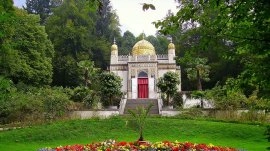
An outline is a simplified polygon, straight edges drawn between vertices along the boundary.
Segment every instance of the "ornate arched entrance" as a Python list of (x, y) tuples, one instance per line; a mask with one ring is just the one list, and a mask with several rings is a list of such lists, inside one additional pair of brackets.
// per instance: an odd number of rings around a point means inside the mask
[(149, 96), (149, 91), (148, 86), (149, 88), (148, 83), (148, 76), (146, 72), (143, 71), (139, 73), (138, 78), (138, 98), (148, 98)]

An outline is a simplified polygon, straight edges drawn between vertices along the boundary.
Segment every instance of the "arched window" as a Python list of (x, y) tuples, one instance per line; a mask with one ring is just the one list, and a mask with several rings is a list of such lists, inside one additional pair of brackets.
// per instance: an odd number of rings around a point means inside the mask
[(141, 71), (138, 75), (138, 77), (148, 77), (148, 75), (145, 71)]

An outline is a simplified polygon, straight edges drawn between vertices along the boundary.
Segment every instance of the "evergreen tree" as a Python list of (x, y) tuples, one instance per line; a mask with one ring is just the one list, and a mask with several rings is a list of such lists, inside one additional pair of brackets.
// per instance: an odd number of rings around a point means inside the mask
[(166, 94), (166, 100), (164, 104), (168, 106), (171, 102), (171, 98), (175, 95), (178, 89), (177, 86), (178, 85), (180, 84), (180, 78), (178, 74), (174, 72), (170, 72), (172, 71), (165, 73), (163, 76), (158, 79), (157, 86), (160, 89), (161, 93), (162, 93)]
[(119, 52), (120, 54), (129, 55), (127, 54), (131, 53), (132, 48), (133, 46), (136, 42), (135, 37), (131, 32), (127, 30), (128, 31), (124, 32), (123, 37), (122, 44), (120, 48), (119, 47)]
[[(46, 30), (55, 47), (56, 55), (53, 62), (54, 72), (53, 85), (72, 86), (76, 86), (80, 85), (80, 75), (79, 70), (77, 64), (79, 61), (88, 59), (93, 56), (93, 49), (96, 45), (96, 39), (93, 34), (95, 29), (96, 16), (97, 8), (95, 2), (91, 2), (93, 7), (89, 7), (89, 1), (85, 0), (75, 1), (77, 0), (65, 0), (59, 7), (55, 8), (52, 15), (48, 19), (46, 26)], [(89, 17), (89, 15), (93, 15), (93, 17)]]
[(41, 21), (40, 19), (41, 24), (45, 24), (47, 17), (49, 17), (52, 13), (52, 9), (58, 6), (62, 3), (62, 0), (26, 0), (26, 7), (23, 8), (27, 11), (27, 12), (32, 14), (36, 14), (40, 15)]

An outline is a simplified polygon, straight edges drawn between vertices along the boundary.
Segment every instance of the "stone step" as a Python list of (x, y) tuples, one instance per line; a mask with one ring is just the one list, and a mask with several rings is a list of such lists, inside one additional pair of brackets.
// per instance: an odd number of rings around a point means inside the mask
[(158, 103), (157, 99), (128, 99), (126, 103), (125, 110), (124, 109), (124, 114), (129, 114), (128, 110), (134, 110), (138, 107), (141, 106), (146, 107), (150, 104), (154, 105), (150, 108), (149, 114), (159, 114)]

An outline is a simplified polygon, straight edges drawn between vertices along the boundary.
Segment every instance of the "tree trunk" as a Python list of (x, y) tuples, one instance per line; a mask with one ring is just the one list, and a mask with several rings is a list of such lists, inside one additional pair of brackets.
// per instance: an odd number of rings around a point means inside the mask
[(110, 102), (111, 107), (113, 104), (112, 100), (112, 96), (110, 96), (109, 100)]
[(198, 68), (197, 71), (197, 90), (203, 91), (202, 90), (202, 88), (200, 74)]
[(201, 108), (204, 108), (204, 105), (202, 97), (200, 97)]
[(144, 141), (143, 136), (143, 132), (141, 127), (140, 129), (140, 136), (138, 140), (139, 141)]
[(167, 98), (166, 105), (169, 106), (170, 99), (170, 95), (168, 94), (167, 93)]
[(84, 75), (85, 83), (85, 87), (88, 87), (88, 77), (89, 79), (88, 74), (88, 69), (86, 69)]

